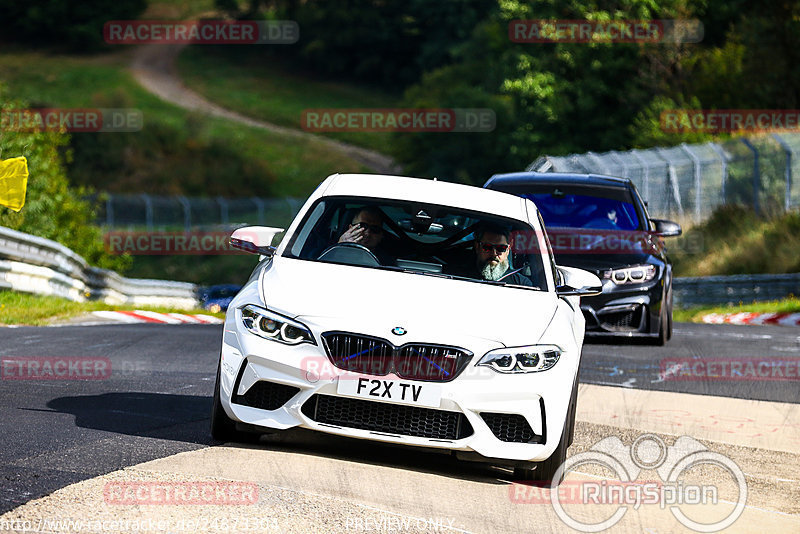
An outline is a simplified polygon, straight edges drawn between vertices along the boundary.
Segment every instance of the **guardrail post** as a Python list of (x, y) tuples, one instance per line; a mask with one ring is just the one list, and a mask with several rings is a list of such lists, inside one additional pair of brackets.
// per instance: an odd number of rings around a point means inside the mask
[(792, 168), (791, 170), (793, 152), (788, 143), (777, 134), (773, 133), (772, 137), (779, 143), (786, 153), (785, 172), (785, 197), (784, 208), (787, 213), (791, 208), (791, 198), (792, 176)]
[(760, 210), (759, 194), (760, 184), (759, 159), (759, 153), (756, 147), (746, 138), (744, 137), (740, 140), (754, 153), (753, 181), (754, 209), (756, 214), (759, 214)]

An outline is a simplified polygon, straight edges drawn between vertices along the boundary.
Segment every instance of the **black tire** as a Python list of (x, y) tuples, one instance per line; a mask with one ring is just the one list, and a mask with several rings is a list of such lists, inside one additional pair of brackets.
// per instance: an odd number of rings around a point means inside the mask
[[(514, 480), (523, 481), (530, 481), (550, 484), (560, 466), (566, 461), (567, 455), (567, 450), (571, 443), (574, 432), (575, 416), (577, 401), (577, 391), (578, 377), (576, 377), (567, 413), (567, 418), (564, 425), (558, 446), (549, 458), (541, 462), (532, 462), (532, 468), (526, 467), (519, 467), (514, 469)], [(563, 472), (558, 480), (558, 485), (563, 481)]]
[(222, 406), (220, 398), (220, 374), (221, 372), (220, 365), (218, 365), (213, 397), (213, 405), (211, 415), (211, 435), (216, 441), (231, 442), (244, 442), (253, 440), (252, 435), (237, 430), (235, 422), (228, 417)]

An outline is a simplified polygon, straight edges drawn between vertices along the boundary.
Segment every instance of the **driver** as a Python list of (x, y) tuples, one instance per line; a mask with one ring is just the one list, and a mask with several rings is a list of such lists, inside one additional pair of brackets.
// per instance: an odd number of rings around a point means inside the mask
[(380, 245), (384, 239), (383, 222), (383, 214), (378, 208), (369, 206), (363, 208), (355, 214), (349, 227), (339, 238), (338, 243), (353, 243), (362, 245), (366, 247), (375, 254), (382, 264), (388, 264), (390, 259)]
[(530, 279), (518, 272), (502, 278), (509, 269), (508, 257), (513, 245), (510, 229), (502, 226), (490, 224), (483, 224), (475, 230), (474, 249), (476, 254), (475, 265), (475, 271), (472, 277), (489, 281), (495, 281), (501, 278), (503, 282), (516, 285), (533, 286)]

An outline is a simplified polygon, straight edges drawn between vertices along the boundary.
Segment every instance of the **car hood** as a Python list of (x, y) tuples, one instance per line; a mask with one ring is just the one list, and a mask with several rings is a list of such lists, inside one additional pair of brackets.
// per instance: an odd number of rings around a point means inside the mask
[[(262, 297), (268, 308), (301, 321), (313, 329), (351, 331), (389, 339), (397, 345), (412, 342), (431, 342), (463, 346), (471, 340), (484, 340), (498, 345), (515, 346), (535, 343), (540, 339), (555, 314), (558, 302), (554, 293), (498, 286), (432, 276), (285, 258), (276, 258), (262, 279)], [(392, 336), (391, 329), (400, 326), (408, 332), (403, 336)]]

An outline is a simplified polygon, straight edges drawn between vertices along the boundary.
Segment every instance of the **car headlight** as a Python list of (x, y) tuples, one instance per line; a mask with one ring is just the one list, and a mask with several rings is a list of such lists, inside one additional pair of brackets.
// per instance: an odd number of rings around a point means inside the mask
[(616, 285), (635, 284), (645, 283), (654, 279), (657, 271), (656, 266), (652, 265), (641, 265), (625, 268), (608, 270), (604, 273), (603, 278), (612, 280)]
[(317, 344), (308, 327), (297, 321), (251, 304), (241, 308), (242, 323), (248, 331), (263, 338), (290, 345), (305, 343)]
[(558, 361), (562, 352), (559, 346), (552, 345), (534, 345), (530, 346), (495, 349), (485, 354), (476, 365), (489, 367), (500, 373), (528, 373), (545, 371), (553, 367)]

